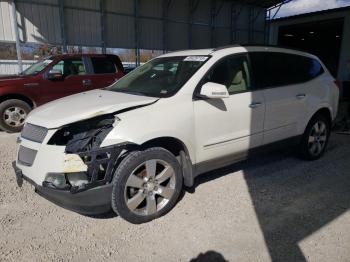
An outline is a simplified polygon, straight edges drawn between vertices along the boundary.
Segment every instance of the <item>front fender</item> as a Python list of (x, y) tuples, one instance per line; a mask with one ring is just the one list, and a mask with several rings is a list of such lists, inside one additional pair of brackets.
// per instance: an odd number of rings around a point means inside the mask
[(138, 137), (133, 137), (133, 138), (120, 135), (116, 136), (113, 135), (113, 131), (109, 134), (107, 136), (104, 140), (101, 145), (101, 147), (105, 147), (110, 146), (121, 143), (129, 142), (134, 144), (141, 145), (151, 140), (159, 138), (166, 137), (174, 138), (182, 142), (186, 148), (192, 163), (196, 163), (195, 152), (193, 143), (187, 138), (182, 134), (179, 132), (175, 132), (172, 130), (158, 130), (160, 131), (149, 133), (146, 134), (148, 135), (142, 135)]

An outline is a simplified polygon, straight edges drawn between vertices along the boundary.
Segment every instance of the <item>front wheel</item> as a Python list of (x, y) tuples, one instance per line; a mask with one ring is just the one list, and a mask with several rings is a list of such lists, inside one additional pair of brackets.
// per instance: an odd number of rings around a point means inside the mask
[(167, 213), (174, 207), (181, 192), (183, 180), (181, 168), (179, 163), (173, 154), (163, 148), (155, 147), (141, 151), (132, 152), (122, 160), (116, 171), (113, 179), (112, 204), (113, 210), (120, 216), (131, 223), (138, 224), (147, 222), (159, 217)]
[(311, 119), (303, 135), (302, 140), (300, 145), (300, 149), (301, 157), (308, 160), (315, 160), (320, 158), (324, 153), (329, 140), (330, 132), (330, 124), (328, 120), (324, 115), (318, 115)]
[(15, 99), (4, 100), (0, 105), (0, 129), (11, 133), (16, 132), (20, 132), (24, 124), (24, 122), (27, 116), (31, 109), (31, 107), (25, 102), (21, 100)]

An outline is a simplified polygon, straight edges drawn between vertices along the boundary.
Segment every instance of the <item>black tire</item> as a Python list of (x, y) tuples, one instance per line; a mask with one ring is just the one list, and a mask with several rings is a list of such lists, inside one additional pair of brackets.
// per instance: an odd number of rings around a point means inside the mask
[[(21, 100), (15, 99), (10, 99), (4, 101), (0, 103), (0, 129), (10, 133), (19, 132), (20, 132), (23, 126), (25, 117), (23, 119), (23, 115), (27, 116), (31, 109), (30, 105), (25, 102)], [(7, 116), (6, 110), (11, 109), (16, 108), (20, 109), (20, 113), (21, 113), (19, 122), (20, 122), (20, 125), (14, 125), (15, 122), (10, 123), (6, 122), (6, 119), (8, 119), (8, 114)]]
[[(328, 118), (322, 114), (318, 114), (311, 119), (308, 124), (302, 137), (299, 149), (300, 156), (302, 159), (309, 160), (314, 160), (318, 159), (323, 156), (324, 152), (325, 152), (329, 139), (331, 130), (330, 128), (331, 124)], [(318, 145), (315, 146), (318, 147), (316, 151), (311, 149), (313, 149), (314, 147), (313, 142), (309, 142), (314, 139), (317, 140), (314, 138), (309, 140), (310, 136), (312, 136), (315, 134), (315, 130), (313, 129), (316, 124), (317, 123), (323, 123), (325, 127), (325, 133), (320, 134), (315, 136), (324, 137), (322, 142), (320, 138), (319, 137), (318, 142), (316, 140), (316, 144), (319, 143), (322, 145), (322, 149), (319, 149)]]
[[(182, 170), (179, 163), (173, 154), (163, 148), (155, 147), (140, 151), (132, 152), (122, 160), (115, 173), (113, 180), (112, 200), (111, 200), (113, 210), (121, 217), (131, 223), (138, 224), (147, 222), (162, 216), (171, 210), (175, 205), (182, 190), (183, 180)], [(171, 189), (172, 196), (167, 199), (162, 197), (156, 193), (148, 192), (150, 193), (145, 192), (148, 188), (145, 183), (142, 187), (134, 188), (127, 186), (127, 182), (135, 170), (143, 169), (143, 163), (154, 160), (162, 161), (172, 168), (171, 171), (172, 176), (163, 183), (171, 184), (175, 187)], [(138, 194), (146, 195), (143, 201), (136, 207), (141, 206), (141, 208), (135, 208), (133, 212), (128, 206), (126, 202)], [(150, 215), (146, 214), (148, 206), (148, 194), (154, 195), (156, 206), (156, 212)], [(162, 171), (161, 166), (157, 161), (156, 165), (157, 169), (154, 181), (157, 183), (156, 179)], [(145, 167), (143, 171), (139, 172), (137, 175), (143, 178), (143, 183), (146, 178), (139, 174), (148, 174)], [(134, 195), (127, 199), (128, 190), (135, 190)], [(159, 191), (161, 187), (165, 186), (159, 182)], [(141, 212), (144, 208), (144, 214), (134, 212)], [(157, 210), (159, 205), (161, 209)], [(158, 175), (157, 173), (160, 168)]]

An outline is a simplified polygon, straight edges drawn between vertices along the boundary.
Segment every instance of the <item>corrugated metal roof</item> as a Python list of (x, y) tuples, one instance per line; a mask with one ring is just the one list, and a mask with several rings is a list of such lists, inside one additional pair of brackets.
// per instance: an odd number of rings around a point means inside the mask
[[(17, 12), (17, 21), (19, 26), (20, 40), (26, 42), (46, 43), (57, 45), (64, 43), (61, 32), (65, 32), (65, 41), (68, 45), (99, 46), (123, 48), (135, 48), (137, 42), (139, 48), (148, 49), (165, 49), (169, 50), (206, 47), (230, 44), (232, 42), (264, 42), (265, 26), (265, 8), (283, 2), (275, 0), (217, 0), (215, 7), (212, 0), (199, 0), (195, 8), (191, 11), (190, 0), (183, 0), (169, 1), (168, 12), (164, 13), (164, 0), (140, 0), (137, 9), (134, 5), (134, 1), (112, 0), (105, 0), (104, 14), (102, 13), (100, 0), (64, 0), (64, 31), (61, 28), (59, 0), (16, 0)], [(0, 41), (15, 41), (15, 35), (13, 29), (10, 2), (0, 1)], [(136, 21), (134, 11), (139, 9)], [(233, 8), (237, 8), (238, 12), (232, 12)], [(231, 14), (238, 16), (232, 19)], [(213, 19), (213, 7), (215, 14)], [(139, 23), (135, 27), (135, 21)]]
[(233, 1), (238, 3), (241, 4), (251, 5), (258, 6), (266, 8), (276, 5), (283, 2), (282, 0), (227, 0), (229, 1)]

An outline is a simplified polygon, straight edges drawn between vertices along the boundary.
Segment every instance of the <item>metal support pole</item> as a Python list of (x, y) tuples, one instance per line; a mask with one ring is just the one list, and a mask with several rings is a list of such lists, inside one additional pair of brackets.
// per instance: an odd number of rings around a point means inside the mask
[(271, 10), (268, 10), (268, 16), (267, 14), (268, 18), (266, 22), (267, 24), (267, 33), (266, 31), (267, 37), (267, 44), (271, 43), (270, 42), (270, 37), (271, 21)]
[(23, 70), (22, 60), (21, 53), (21, 49), (19, 37), (19, 32), (17, 20), (17, 16), (15, 0), (12, 0), (11, 3), (11, 7), (13, 23), (13, 29), (15, 33), (16, 46), (16, 50), (18, 63), (18, 73), (21, 73)]
[(102, 53), (105, 54), (106, 54), (106, 25), (107, 25), (106, 21), (106, 17), (105, 10), (106, 12), (105, 4), (105, 0), (100, 0), (100, 14), (101, 32), (101, 41)]
[(163, 38), (163, 53), (166, 53), (168, 49), (168, 14), (170, 5), (172, 0), (163, 0), (162, 5), (162, 12), (163, 12), (162, 16), (162, 20)]
[(248, 12), (249, 12), (248, 19), (249, 19), (248, 22), (248, 43), (252, 43), (252, 23), (253, 11), (254, 11), (253, 7), (250, 6)]
[(268, 34), (267, 36), (268, 30), (267, 32), (268, 28), (267, 30), (268, 25), (268, 21), (267, 20), (269, 19), (268, 15), (268, 11), (265, 11), (265, 15), (264, 24), (265, 22), (264, 27), (264, 43), (265, 45), (268, 44)]
[(233, 4), (232, 2), (231, 11), (231, 43), (236, 43), (237, 41), (237, 22), (243, 8), (243, 6), (238, 6), (237, 4)]
[(189, 25), (188, 23), (188, 48), (190, 49), (192, 45), (192, 16), (193, 12), (192, 14), (193, 4), (194, 0), (189, 0), (189, 6), (188, 21)]
[(189, 0), (189, 6), (188, 23), (188, 44), (189, 48), (192, 48), (192, 33), (193, 19), (193, 15), (199, 3), (199, 0)]
[(134, 38), (135, 46), (135, 65), (138, 66), (140, 65), (140, 58), (139, 41), (139, 0), (134, 0), (134, 28), (135, 34)]
[(255, 32), (254, 34), (255, 26), (255, 9), (256, 8), (252, 7), (251, 12), (251, 30), (250, 28), (251, 33), (251, 37), (250, 41), (251, 43), (255, 43)]
[(230, 7), (230, 44), (233, 44), (233, 38), (234, 40), (233, 36), (234, 22), (234, 4), (235, 3), (231, 2)]
[(59, 9), (60, 27), (61, 31), (62, 47), (62, 51), (63, 53), (67, 53), (67, 44), (65, 22), (64, 5), (64, 0), (59, 0)]
[(211, 19), (210, 24), (211, 46), (211, 47), (215, 47), (216, 43), (215, 34), (215, 27), (216, 9), (216, 0), (211, 0), (211, 8), (210, 17)]

